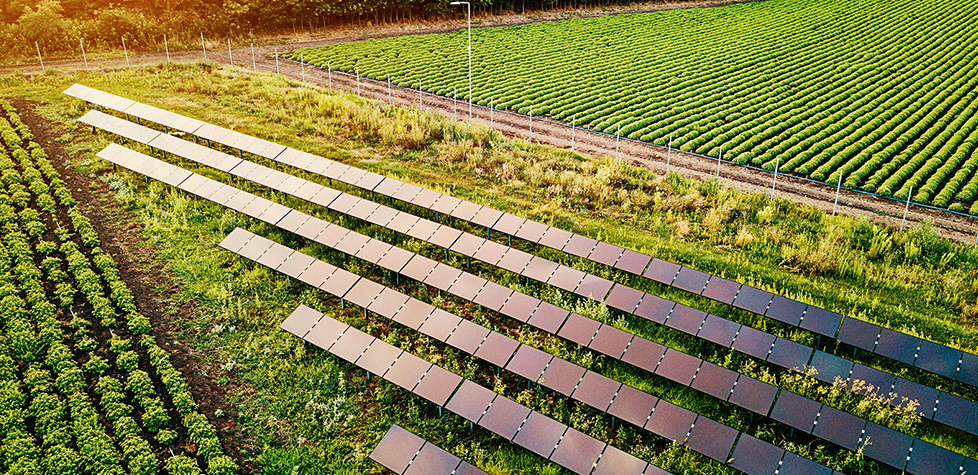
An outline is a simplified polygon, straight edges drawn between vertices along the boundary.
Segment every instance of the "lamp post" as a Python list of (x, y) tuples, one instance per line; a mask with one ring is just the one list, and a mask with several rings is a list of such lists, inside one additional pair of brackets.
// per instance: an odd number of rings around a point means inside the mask
[(471, 31), (471, 6), (470, 2), (464, 1), (455, 1), (450, 3), (453, 5), (466, 5), (467, 9), (468, 29), (468, 46), (467, 50), (468, 56), (468, 85), (469, 91), (468, 95), (469, 103), (469, 123), (472, 124), (472, 103), (473, 99), (472, 92), (472, 54)]

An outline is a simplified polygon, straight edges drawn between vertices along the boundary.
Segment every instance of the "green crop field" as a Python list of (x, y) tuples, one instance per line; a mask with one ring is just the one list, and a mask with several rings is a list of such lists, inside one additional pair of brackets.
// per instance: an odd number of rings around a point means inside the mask
[[(621, 127), (622, 136), (667, 145), (715, 157), (720, 153), (735, 162), (793, 173), (836, 185), (841, 175), (843, 186), (905, 199), (912, 190), (913, 201), (978, 214), (978, 151), (977, 74), (978, 4), (961, 0), (771, 0), (723, 7), (603, 17), (473, 31), (474, 102), (483, 105), (543, 115), (613, 134)], [(386, 80), (388, 73), (397, 85), (422, 88), (433, 93), (467, 95), (466, 31), (456, 33), (388, 38), (295, 51), (290, 56), (320, 67), (359, 72), (364, 76)]]

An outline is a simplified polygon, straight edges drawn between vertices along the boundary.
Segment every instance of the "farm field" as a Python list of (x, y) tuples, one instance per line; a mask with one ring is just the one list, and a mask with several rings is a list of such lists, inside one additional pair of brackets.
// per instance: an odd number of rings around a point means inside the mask
[[(301, 85), (278, 76), (234, 71), (208, 64), (192, 64), (96, 73), (55, 74), (31, 79), (12, 77), (0, 79), (0, 96), (39, 100), (35, 110), (58, 127), (76, 172), (122, 207), (181, 290), (165, 304), (176, 307), (192, 302), (195, 309), (174, 337), (193, 347), (212, 382), (226, 387), (245, 441), (233, 454), (245, 473), (382, 473), (366, 456), (394, 422), (492, 473), (569, 473), (429, 403), (285, 333), (277, 327), (298, 304), (306, 304), (603, 441), (609, 442), (677, 474), (738, 473), (725, 465), (612, 419), (608, 415), (495, 368), (484, 361), (381, 318), (217, 247), (232, 229), (242, 227), (613, 378), (847, 474), (897, 473), (852, 451), (802, 437), (776, 423), (524, 325), (472, 303), (417, 283), (257, 220), (120, 168), (93, 156), (117, 137), (78, 124), (87, 107), (61, 93), (77, 82), (339, 161), (512, 212), (850, 315), (971, 351), (978, 347), (974, 323), (978, 315), (978, 251), (943, 240), (925, 226), (904, 233), (847, 217), (834, 217), (787, 201), (740, 193), (714, 183), (657, 175), (604, 158), (594, 158), (505, 138), (478, 125), (474, 129), (442, 117)], [(125, 146), (521, 291), (735, 371), (739, 371), (974, 458), (976, 437), (825, 385), (665, 327), (615, 313), (609, 307), (447, 252), (432, 245), (274, 191), (126, 140)], [(639, 288), (806, 345), (815, 345), (813, 334), (677, 290), (635, 280)], [(975, 400), (976, 390), (861, 352), (857, 361)], [(619, 282), (630, 282), (627, 276), (579, 259), (569, 264)], [(849, 349), (831, 344), (823, 350), (852, 359)], [(515, 239), (513, 244), (528, 252), (551, 255)], [(326, 184), (324, 177), (293, 171), (297, 176)], [(485, 233), (472, 225), (455, 222), (463, 231)]]
[[(719, 156), (737, 163), (809, 177), (819, 181), (893, 197), (931, 205), (978, 215), (978, 121), (975, 112), (975, 5), (957, 0), (917, 0), (908, 2), (853, 0), (771, 0), (723, 7), (625, 15), (473, 30), (473, 99), (476, 104), (547, 117), (599, 131), (637, 139), (713, 157)], [(452, 33), (379, 39), (292, 51), (287, 57), (320, 67), (341, 70), (403, 86), (447, 96), (467, 97), (466, 31)]]

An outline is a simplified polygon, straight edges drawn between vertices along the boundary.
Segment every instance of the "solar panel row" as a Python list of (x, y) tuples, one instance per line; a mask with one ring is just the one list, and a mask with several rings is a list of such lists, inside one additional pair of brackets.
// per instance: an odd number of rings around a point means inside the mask
[[(720, 367), (714, 367), (698, 359), (629, 334), (610, 326), (601, 326), (604, 330), (605, 337), (601, 337), (602, 331), (592, 334), (588, 344), (591, 348), (644, 368), (659, 375), (692, 387), (766, 416), (777, 396), (777, 388), (748, 377)], [(409, 312), (403, 321), (396, 315), (384, 315), (385, 309), (397, 309), (403, 304), (406, 297), (395, 292), (389, 293), (375, 304), (361, 295), (370, 295), (361, 292), (362, 288), (371, 285), (380, 289), (380, 285), (367, 281), (358, 283), (359, 287), (354, 287), (356, 276), (348, 273), (346, 277), (338, 280), (338, 284), (321, 283), (313, 281), (308, 283), (346, 298), (358, 305), (417, 329), (431, 336), (502, 366), (515, 348), (515, 343), (508, 346), (511, 351), (493, 358), (490, 348), (500, 347), (495, 344), (488, 346), (485, 352), (476, 351), (480, 343), (487, 340), (488, 330), (478, 328), (474, 325), (453, 316), (452, 325), (445, 325), (445, 315), (434, 318), (438, 325), (428, 325), (426, 320), (421, 322), (421, 326), (412, 326), (412, 321), (417, 325), (419, 315)], [(367, 243), (375, 241), (359, 234), (292, 210), (283, 217), (279, 217), (280, 211), (275, 213), (276, 221), (269, 221), (286, 229), (307, 227), (308, 237), (331, 247), (339, 246), (343, 242), (354, 242), (346, 248), (349, 253), (374, 263), (378, 263), (386, 257), (388, 251), (397, 248), (381, 243), (382, 248), (388, 248), (382, 256), (368, 251), (375, 259), (373, 260), (361, 254), (361, 250), (369, 249)], [(570, 318), (568, 311), (550, 305), (543, 307), (545, 302), (534, 301), (531, 297), (520, 294), (518, 299), (514, 300), (510, 297), (518, 294), (497, 285), (504, 298), (496, 302), (504, 302), (500, 311), (511, 316), (505, 309), (513, 301), (512, 311), (521, 316), (529, 308), (533, 315), (542, 308), (546, 308), (545, 315), (558, 315), (554, 312), (565, 312), (560, 322), (555, 326), (562, 329), (558, 335), (571, 339), (575, 339), (575, 332), (579, 333), (582, 327), (579, 323), (568, 326), (564, 321)], [(460, 288), (455, 282), (466, 282), (459, 279), (463, 273), (455, 269), (423, 257), (408, 253), (404, 269), (409, 268), (416, 259), (420, 259), (419, 272), (424, 272), (424, 276), (414, 276), (420, 280), (429, 282), (426, 276), (436, 275), (440, 277), (431, 281), (438, 288), (454, 293)], [(855, 437), (857, 441), (863, 440), (856, 426), (861, 422), (865, 426), (866, 421), (847, 414), (839, 417), (847, 417), (853, 421), (847, 427), (855, 433), (842, 435), (835, 432), (816, 433), (812, 428), (799, 428), (846, 447), (852, 445), (845, 443)], [(602, 410), (621, 416), (606, 404), (602, 405), (605, 401), (584, 399), (592, 396), (587, 388), (579, 393), (575, 391), (572, 396)], [(471, 288), (482, 289), (492, 283), (468, 274), (469, 280), (461, 288)], [(194, 189), (203, 188), (205, 193), (213, 194), (224, 185), (209, 179), (203, 179), (218, 186), (205, 187), (194, 185)], [(556, 378), (551, 387), (559, 391), (562, 387), (566, 392), (569, 384), (575, 382)], [(266, 266), (270, 262), (277, 264), (283, 261), (273, 260), (265, 255), (257, 256), (251, 257)], [(531, 379), (538, 379), (542, 374), (523, 374), (518, 369), (520, 363), (518, 359), (514, 371)], [(706, 367), (707, 371), (700, 382), (695, 382), (699, 369)], [(652, 424), (644, 426), (655, 432), (664, 433), (665, 429)], [(771, 417), (795, 427), (790, 421), (776, 416), (772, 412)], [(285, 259), (286, 248), (278, 253), (277, 259)], [(588, 320), (573, 313), (576, 322)], [(318, 226), (305, 227), (313, 220), (318, 221)], [(733, 380), (733, 385), (728, 388), (722, 384)], [(808, 399), (804, 399), (812, 405), (822, 405)], [(427, 318), (429, 313), (422, 312), (420, 317)], [(303, 281), (302, 275), (291, 275)], [(625, 352), (634, 344), (632, 353)], [(697, 448), (694, 437), (691, 447)], [(531, 317), (527, 321), (532, 324), (535, 318)], [(569, 335), (564, 333), (563, 328), (568, 328)], [(303, 261), (309, 258), (304, 256), (299, 258)], [(539, 321), (549, 322), (548, 317)], [(322, 241), (319, 236), (328, 236)], [(542, 375), (545, 382), (548, 375)], [(197, 182), (189, 178), (187, 182)], [(388, 303), (393, 298), (394, 305)], [(123, 148), (113, 144), (111, 147)], [(885, 431), (891, 431), (886, 428), (880, 428)], [(229, 202), (233, 197), (226, 197)], [(453, 333), (457, 327), (458, 334)], [(722, 457), (714, 457), (722, 461)], [(248, 207), (250, 203), (241, 206)], [(509, 338), (498, 335), (503, 339)], [(328, 227), (333, 229), (327, 232)]]
[[(447, 371), (440, 367), (305, 306), (300, 306), (282, 324), (282, 328), (331, 353), (455, 413), (469, 421), (578, 474), (606, 475), (617, 474), (665, 475), (669, 473), (646, 462), (517, 403), (478, 384)], [(453, 469), (459, 466), (459, 459), (405, 431), (392, 429), (370, 457), (400, 474), (451, 474)]]
[[(256, 139), (262, 145), (254, 145), (238, 133), (80, 85), (75, 83), (65, 91), (67, 95), (123, 112), (169, 127), (292, 166), (339, 180), (345, 183), (448, 215), (545, 246), (682, 289), (808, 330), (865, 349), (872, 346), (868, 351), (974, 386), (978, 386), (978, 355), (966, 352), (890, 330), (887, 338), (895, 343), (874, 348), (881, 339), (884, 328), (852, 318), (846, 318), (848, 329), (839, 327), (844, 317), (836, 313), (675, 264), (655, 259), (650, 256), (466, 201), (299, 151)], [(865, 325), (876, 327), (878, 337), (871, 345), (861, 333), (851, 330)], [(903, 346), (897, 343), (905, 343), (914, 348), (913, 355)], [(600, 292), (605, 285), (601, 281), (594, 290)]]
[(399, 426), (395, 424), (388, 431), (368, 457), (399, 475), (471, 475), (488, 474), (486, 472)]
[[(978, 430), (978, 404), (820, 351), (737, 323), (615, 283), (605, 302), (610, 306), (708, 340), (783, 367), (795, 369), (812, 368), (817, 379), (832, 384), (837, 377), (855, 386), (857, 381), (869, 382), (878, 393), (898, 395), (892, 402), (901, 406), (915, 401), (921, 415), (972, 433)], [(503, 260), (514, 251), (529, 260), (520, 273), (556, 285), (581, 282), (587, 278), (586, 274), (490, 241), (272, 169), (164, 134), (159, 134), (150, 142), (153, 146), (332, 209), (415, 237), (481, 260)], [(281, 227), (294, 233), (305, 224), (302, 235), (327, 245), (500, 312), (512, 292), (508, 289), (430, 260), (408, 263), (415, 255), (345, 229), (323, 234), (329, 223), (319, 220), (313, 221), (303, 214), (294, 214)], [(521, 294), (503, 313), (547, 331), (572, 340), (620, 360), (633, 338), (629, 333), (596, 322), (562, 325), (570, 312)], [(756, 397), (745, 398), (727, 393), (713, 395), (766, 416), (777, 391), (756, 380), (743, 377), (740, 382), (742, 391), (751, 386)], [(648, 370), (688, 386), (698, 367), (700, 359), (692, 359), (685, 368), (666, 364), (661, 371), (654, 361), (644, 361)], [(110, 131), (132, 129), (127, 121), (93, 111), (80, 120)], [(710, 279), (707, 274), (671, 269), (685, 285), (700, 285)], [(938, 403), (943, 397), (946, 409), (937, 417)], [(673, 265), (660, 261), (649, 268), (663, 268)], [(869, 393), (871, 388), (859, 384), (858, 390)]]

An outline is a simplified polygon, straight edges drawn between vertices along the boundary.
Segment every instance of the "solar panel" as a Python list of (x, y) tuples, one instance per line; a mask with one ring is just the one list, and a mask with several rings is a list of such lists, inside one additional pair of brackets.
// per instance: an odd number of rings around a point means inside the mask
[(597, 240), (577, 234), (573, 234), (567, 242), (562, 251), (569, 254), (580, 257), (585, 257), (589, 255), (597, 243)]
[(475, 298), (474, 302), (494, 311), (499, 311), (507, 300), (514, 292), (513, 290), (490, 281), (489, 280)]
[(398, 474), (402, 473), (425, 443), (423, 439), (396, 425), (393, 425), (370, 454), (369, 458)]
[(329, 351), (338, 356), (351, 363), (357, 362), (358, 357), (377, 339), (358, 330), (356, 331), (347, 331), (336, 341)]
[[(380, 205), (367, 200), (360, 200), (349, 210), (347, 214), (359, 219), (364, 220), (371, 215), (374, 211), (378, 209)], [(290, 182), (288, 180), (282, 185), (277, 188), (281, 191), (290, 194), (284, 187)]]
[(505, 366), (520, 344), (517, 340), (507, 337), (496, 332), (490, 332), (482, 344), (475, 353), (476, 356), (488, 362), (501, 367)]
[(554, 226), (549, 226), (541, 238), (537, 242), (544, 246), (559, 250), (563, 248), (574, 234), (572, 233)]
[(508, 235), (514, 235), (519, 228), (526, 222), (526, 219), (509, 213), (503, 213), (501, 217), (492, 225), (492, 229), (495, 231), (501, 232)]
[(403, 475), (453, 475), (455, 469), (461, 461), (460, 458), (430, 443), (426, 443), (406, 470)]
[(421, 193), (422, 188), (416, 185), (409, 183), (405, 183), (398, 188), (398, 190), (394, 193), (393, 197), (401, 201), (410, 202), (420, 191)]
[(319, 288), (335, 296), (341, 297), (347, 294), (347, 293), (360, 279), (358, 276), (342, 269), (337, 269), (323, 283)]
[(318, 260), (316, 260), (305, 269), (297, 278), (301, 281), (319, 288), (331, 274), (335, 272), (336, 268), (333, 266)]
[(785, 453), (785, 450), (763, 441), (747, 434), (741, 434), (731, 458), (730, 466), (751, 475), (773, 475)]
[(439, 264), (438, 262), (420, 255), (414, 255), (402, 269), (401, 273), (408, 277), (422, 282)]
[(621, 358), (628, 344), (635, 335), (605, 324), (600, 327), (591, 342), (589, 348), (603, 354), (611, 356), (617, 359)]
[(365, 278), (361, 278), (356, 283), (344, 296), (345, 299), (361, 307), (366, 308), (380, 293), (384, 288), (384, 286)]
[(304, 305), (300, 305), (280, 324), (280, 328), (299, 337), (304, 337), (309, 330), (321, 319), (324, 314)]
[(665, 353), (656, 369), (655, 374), (670, 380), (686, 386), (690, 385), (697, 370), (703, 361), (700, 359), (672, 349), (668, 349)]
[(649, 464), (648, 463), (613, 446), (609, 445), (601, 456), (592, 474), (593, 475), (642, 475), (644, 471)]
[(848, 318), (843, 321), (837, 337), (838, 340), (864, 350), (872, 352), (873, 351), (880, 332), (880, 326), (853, 318)]
[(425, 219), (420, 219), (406, 233), (410, 236), (423, 241), (427, 241), (428, 239), (441, 225), (433, 221)]
[(380, 260), (393, 246), (382, 241), (374, 239), (369, 239), (354, 255), (359, 258), (371, 263), (377, 264)]
[[(902, 378), (897, 378), (894, 385), (892, 392), (898, 395), (897, 402), (902, 401), (904, 397), (908, 401), (915, 401), (919, 404), (916, 411), (925, 417), (932, 417), (933, 411), (940, 391), (936, 389)], [(904, 402), (899, 406), (907, 406)]]
[(791, 452), (786, 452), (782, 461), (781, 466), (778, 470), (778, 475), (832, 475), (832, 470), (827, 467), (818, 464), (810, 460), (797, 455)]
[(369, 215), (366, 219), (369, 223), (385, 227), (387, 227), (394, 218), (399, 212), (395, 209), (384, 206), (379, 206), (374, 212)]
[(445, 407), (453, 412), (474, 423), (478, 423), (483, 415), (497, 395), (492, 391), (480, 385), (468, 380), (463, 380), (462, 384)]
[(413, 204), (425, 209), (429, 209), (442, 194), (428, 189), (422, 189), (410, 202)]
[(610, 307), (631, 313), (636, 309), (645, 294), (638, 290), (622, 285), (615, 285), (612, 289), (605, 302)]
[(813, 352), (812, 348), (795, 342), (790, 340), (778, 337), (770, 351), (767, 361), (782, 367), (798, 371), (803, 371), (806, 367), (811, 357)]
[(671, 285), (673, 286), (699, 295), (704, 289), (707, 283), (710, 278), (709, 274), (693, 269), (686, 267), (682, 267), (679, 271)]
[(578, 288), (579, 285), (585, 277), (587, 273), (565, 266), (560, 266), (558, 270), (547, 280), (547, 284), (551, 285), (566, 291), (571, 292)]
[(427, 241), (442, 248), (451, 248), (454, 243), (462, 234), (462, 232), (448, 226), (439, 226), (436, 230), (428, 239)]
[(567, 396), (571, 395), (585, 372), (585, 368), (556, 357), (554, 357), (544, 371), (540, 380), (540, 384)]
[(614, 266), (617, 269), (634, 274), (640, 275), (645, 269), (651, 260), (650, 256), (629, 249), (625, 249), (623, 253)]
[(469, 273), (462, 273), (456, 281), (448, 288), (448, 292), (469, 301), (473, 301), (475, 297), (487, 283), (486, 279), (481, 278)]
[(731, 304), (742, 286), (742, 284), (735, 282), (716, 276), (712, 276), (707, 284), (706, 288), (703, 291), (701, 295), (726, 304)]
[(415, 387), (421, 378), (432, 366), (432, 364), (412, 354), (405, 352), (397, 359), (384, 376), (384, 378), (401, 387), (410, 391), (414, 390)]
[(820, 403), (791, 392), (785, 391), (780, 394), (770, 415), (772, 419), (779, 421), (806, 433), (811, 433), (814, 427), (817, 416), (822, 406)]
[(910, 436), (869, 421), (866, 425), (861, 444), (863, 453), (867, 456), (902, 470), (905, 466), (914, 439)]
[(426, 335), (441, 341), (445, 341), (458, 324), (462, 321), (462, 319), (443, 310), (436, 308), (423, 323), (418, 330)]
[(467, 462), (463, 461), (456, 470), (454, 475), (488, 475), (486, 471), (481, 470), (470, 464)]
[(878, 354), (909, 365), (913, 364), (916, 355), (917, 349), (920, 344), (920, 339), (903, 333), (897, 332), (887, 328), (881, 328), (880, 338), (874, 351)]
[(781, 322), (796, 326), (800, 323), (802, 317), (807, 309), (808, 305), (801, 302), (783, 297), (779, 295), (774, 295), (766, 314), (766, 316)]
[(496, 264), (496, 266), (515, 273), (520, 274), (534, 256), (523, 251), (511, 247), (499, 260)]
[(622, 384), (592, 371), (587, 371), (583, 377), (577, 388), (572, 395), (574, 399), (581, 401), (603, 412), (606, 412), (614, 396), (618, 391)]
[(810, 368), (814, 368), (817, 372), (814, 376), (817, 379), (826, 383), (833, 383), (837, 377), (844, 381), (848, 380), (849, 375), (853, 366), (852, 362), (824, 352), (816, 350), (813, 355), (810, 364)]
[(643, 277), (668, 285), (670, 285), (682, 267), (680, 265), (657, 259), (653, 259), (653, 260), (643, 275)]
[(381, 340), (376, 340), (360, 357), (356, 362), (356, 364), (370, 372), (382, 377), (404, 351)]
[(928, 475), (951, 474), (958, 473), (963, 457), (963, 456), (922, 440), (916, 439), (913, 444), (911, 456), (906, 468), (907, 472), (914, 475)]
[(521, 293), (513, 293), (500, 310), (500, 313), (525, 323), (530, 317), (541, 302), (540, 300)]
[(471, 256), (476, 259), (487, 263), (491, 265), (496, 265), (499, 261), (507, 252), (510, 248), (489, 240), (483, 242), (479, 249)]
[(525, 268), (520, 274), (540, 282), (547, 282), (553, 273), (558, 269), (559, 265), (549, 260), (534, 256), (529, 262)]
[(962, 356), (962, 350), (954, 349), (926, 340), (921, 340), (920, 347), (915, 363), (916, 367), (953, 379), (957, 370), (959, 362)]
[(343, 194), (335, 190), (323, 188), (318, 192), (316, 194), (310, 201), (320, 206), (327, 207), (327, 208), (338, 198)]
[(722, 400), (726, 400), (730, 394), (739, 375), (737, 372), (719, 366), (708, 361), (704, 361), (692, 382), (691, 387), (702, 392), (718, 398)]
[(625, 362), (653, 373), (658, 363), (666, 350), (665, 346), (659, 344), (640, 337), (635, 337), (625, 352), (621, 359)]
[(736, 307), (745, 310), (762, 315), (766, 312), (767, 308), (773, 297), (772, 293), (764, 291), (745, 285), (743, 285), (732, 304)]
[(520, 429), (513, 441), (520, 446), (532, 452), (545, 458), (549, 459), (560, 438), (566, 431), (569, 427), (535, 411), (531, 411), (525, 422)]
[(643, 297), (641, 302), (634, 312), (639, 317), (661, 324), (665, 322), (676, 303), (651, 294), (646, 293)]
[(316, 260), (310, 256), (296, 252), (294, 253), (281, 264), (276, 270), (285, 274), (293, 278), (297, 278), (305, 269)]
[(556, 333), (570, 312), (547, 302), (541, 302), (527, 322), (531, 325), (541, 329), (549, 333)]
[(257, 259), (258, 263), (273, 269), (277, 268), (281, 264), (293, 253), (293, 250), (287, 247), (273, 245)]
[(586, 347), (601, 325), (599, 321), (584, 317), (576, 313), (571, 313), (559, 331), (557, 335), (563, 338), (577, 343)]
[(745, 325), (740, 328), (739, 332), (734, 341), (732, 347), (740, 352), (762, 359), (766, 358), (774, 342), (775, 337), (771, 334), (765, 333)]
[(603, 242), (598, 242), (587, 258), (592, 261), (611, 266), (617, 263), (618, 260), (624, 251), (623, 248)]
[(359, 188), (366, 190), (372, 190), (382, 182), (385, 178), (384, 176), (368, 171), (359, 179), (353, 185)]
[(583, 475), (588, 475), (607, 444), (586, 435), (572, 428), (568, 428), (551, 456), (550, 460), (563, 466), (575, 473)]
[(665, 325), (691, 335), (696, 335), (707, 316), (706, 312), (683, 305), (677, 304), (666, 321)]
[(471, 221), (483, 206), (467, 201), (462, 201), (451, 211), (450, 215), (455, 218), (465, 221)]
[(384, 317), (388, 318), (392, 318), (403, 305), (410, 299), (408, 296), (389, 288), (384, 288), (374, 301), (369, 304), (367, 309)]
[(704, 417), (699, 417), (692, 428), (686, 445), (694, 450), (722, 463), (726, 463), (731, 450), (738, 435), (738, 431), (730, 427), (716, 422)]
[(697, 414), (664, 400), (660, 400), (645, 427), (646, 429), (667, 439), (681, 444), (685, 441), (686, 437), (696, 418)]
[(957, 380), (972, 386), (978, 386), (978, 355), (967, 352), (963, 352), (962, 360), (959, 371), (957, 375)]
[(461, 320), (458, 326), (446, 341), (447, 344), (460, 349), (469, 354), (473, 354), (489, 333), (489, 330), (481, 326), (466, 320)]
[(472, 219), (472, 222), (477, 225), (490, 228), (503, 216), (502, 212), (487, 206), (480, 209)]
[(424, 283), (441, 290), (447, 290), (462, 274), (463, 272), (449, 265), (439, 263), (424, 280)]
[(643, 427), (651, 414), (653, 409), (658, 401), (658, 398), (649, 394), (626, 385), (622, 385), (607, 412), (610, 414), (639, 427)]
[(518, 404), (507, 398), (503, 397), (497, 397), (493, 402), (486, 412), (480, 425), (508, 440), (512, 440), (518, 430), (530, 413), (530, 409)]
[(828, 406), (823, 406), (817, 419), (813, 434), (847, 449), (853, 451), (857, 450), (863, 429), (866, 425), (867, 421), (861, 418)]
[(448, 399), (463, 380), (460, 376), (451, 373), (436, 365), (432, 365), (421, 379), (414, 389), (413, 392), (439, 406), (443, 406)]
[(734, 337), (740, 329), (741, 325), (726, 319), (710, 314), (707, 317), (697, 335), (698, 337), (718, 344), (724, 347), (729, 347), (732, 343)]
[(350, 329), (349, 325), (344, 324), (334, 319), (323, 316), (304, 337), (310, 343), (325, 350), (329, 350), (339, 337)]
[[(857, 393), (866, 395), (874, 393), (883, 396), (888, 396), (895, 381), (894, 375), (879, 370), (856, 362), (854, 366), (849, 379), (849, 385), (850, 389)], [(871, 385), (872, 388), (865, 386), (866, 384)], [(858, 388), (856, 381), (860, 381), (863, 383), (858, 383)]]
[[(459, 235), (454, 238), (453, 242), (448, 245), (444, 245), (436, 242), (433, 240), (437, 245), (448, 248), (451, 250), (466, 256), (474, 256), (479, 248), (487, 241), (485, 239), (466, 233), (459, 232)], [(444, 226), (440, 229), (452, 229)]]
[(744, 375), (739, 376), (733, 391), (728, 399), (728, 402), (761, 415), (767, 415), (770, 409), (778, 390), (776, 386), (766, 383)]
[(553, 358), (553, 356), (543, 351), (527, 345), (521, 345), (506, 366), (506, 369), (532, 381), (536, 381), (542, 373), (546, 366)]
[(436, 308), (417, 299), (409, 299), (394, 315), (392, 319), (397, 322), (410, 328), (417, 330), (425, 320)]
[(548, 226), (531, 220), (526, 220), (515, 234), (519, 238), (535, 243), (539, 241), (543, 237), (544, 233), (548, 230)]

